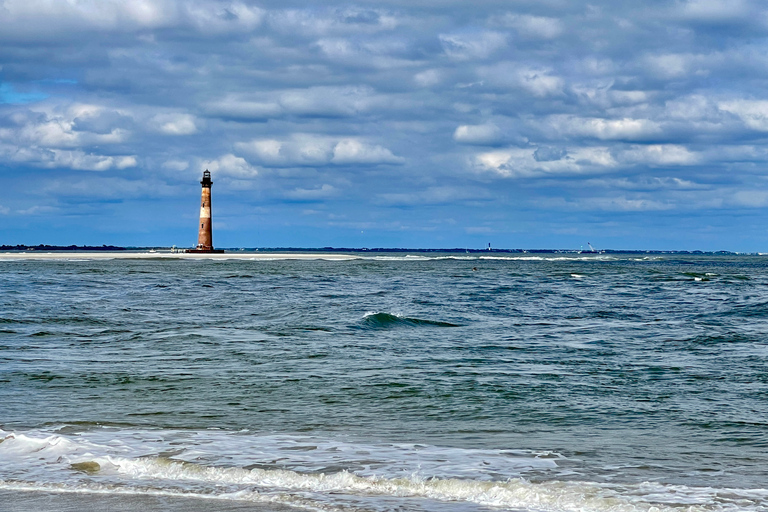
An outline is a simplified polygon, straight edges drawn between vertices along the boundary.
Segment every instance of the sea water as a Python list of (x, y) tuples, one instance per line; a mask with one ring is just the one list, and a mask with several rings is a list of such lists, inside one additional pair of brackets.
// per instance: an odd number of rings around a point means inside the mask
[(0, 491), (49, 492), (184, 496), (254, 503), (266, 508), (326, 511), (749, 511), (768, 510), (768, 258), (759, 256), (695, 255), (490, 255), (406, 254), (338, 261), (252, 260), (245, 254), (225, 260), (21, 260), (0, 262)]

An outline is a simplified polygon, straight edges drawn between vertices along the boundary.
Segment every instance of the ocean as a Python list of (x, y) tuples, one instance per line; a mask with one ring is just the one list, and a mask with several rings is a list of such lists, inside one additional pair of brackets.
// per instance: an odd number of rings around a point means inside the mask
[(349, 261), (252, 259), (245, 252), (223, 260), (99, 259), (0, 260), (0, 510), (96, 510), (98, 503), (134, 503), (137, 510), (163, 510), (163, 498), (207, 510), (375, 512), (386, 511), (463, 512), (508, 510), (573, 512), (768, 511), (768, 257), (741, 255), (625, 254), (363, 254)]

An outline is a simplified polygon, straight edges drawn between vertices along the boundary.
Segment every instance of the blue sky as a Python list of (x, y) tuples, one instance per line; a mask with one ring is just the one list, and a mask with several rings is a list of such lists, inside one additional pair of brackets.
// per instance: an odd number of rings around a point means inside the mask
[(214, 245), (221, 247), (315, 246), (408, 247), (578, 248), (590, 242), (597, 248), (768, 251), (768, 149), (768, 4), (750, 0), (592, 1), (541, 0), (469, 1), (247, 2), (195, 0), (79, 1), (0, 0), (0, 244), (195, 245), (201, 171), (207, 168), (213, 173)]

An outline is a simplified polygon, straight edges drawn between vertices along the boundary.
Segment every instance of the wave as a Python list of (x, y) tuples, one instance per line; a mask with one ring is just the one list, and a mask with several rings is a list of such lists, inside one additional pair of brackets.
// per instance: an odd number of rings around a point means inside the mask
[(373, 329), (386, 329), (400, 327), (460, 327), (461, 325), (447, 322), (401, 316), (384, 312), (369, 312), (364, 315), (362, 322), (365, 327)]
[[(308, 437), (260, 436), (243, 433), (98, 429), (70, 435), (35, 433), (7, 433), (0, 443), (0, 458), (4, 459), (0, 489), (42, 490), (68, 492), (160, 494), (279, 503), (318, 510), (379, 510), (406, 509), (416, 500), (427, 500), (467, 511), (466, 505), (546, 512), (719, 512), (764, 510), (768, 503), (768, 489), (722, 489), (653, 483), (625, 484), (545, 479), (546, 471), (557, 469), (558, 454), (446, 448), (417, 445), (363, 445)], [(500, 470), (506, 462), (517, 468), (509, 477), (483, 475), (472, 466), (479, 461)], [(543, 470), (535, 480), (521, 476), (522, 468)], [(451, 476), (452, 469), (466, 463), (470, 471)], [(423, 459), (433, 474), (420, 471)], [(247, 451), (251, 464), (244, 464), (242, 451)]]
[(647, 261), (647, 258), (627, 257), (617, 257), (612, 255), (588, 256), (575, 255), (569, 256), (535, 256), (527, 254), (523, 255), (509, 256), (487, 255), (446, 255), (434, 256), (416, 255), (394, 256), (358, 256), (359, 259), (379, 261), (412, 261), (416, 262), (427, 261), (451, 260), (466, 261), (480, 261), (484, 260), (493, 261), (604, 261)]

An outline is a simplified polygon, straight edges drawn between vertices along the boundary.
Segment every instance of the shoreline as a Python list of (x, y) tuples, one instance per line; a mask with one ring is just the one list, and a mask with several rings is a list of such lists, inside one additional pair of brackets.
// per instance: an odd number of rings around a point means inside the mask
[(224, 260), (229, 259), (252, 260), (323, 260), (346, 261), (360, 258), (354, 255), (334, 253), (283, 253), (249, 252), (209, 253), (159, 252), (129, 252), (125, 251), (71, 252), (50, 251), (46, 252), (28, 251), (30, 252), (0, 252), (0, 261), (23, 260), (98, 260), (121, 259), (187, 259)]
[(169, 493), (113, 492), (83, 492), (48, 489), (30, 490), (0, 488), (0, 507), (4, 510), (24, 510), (40, 512), (102, 512), (106, 510), (113, 512), (290, 512), (298, 510), (297, 508), (277, 503), (262, 503), (220, 498)]

